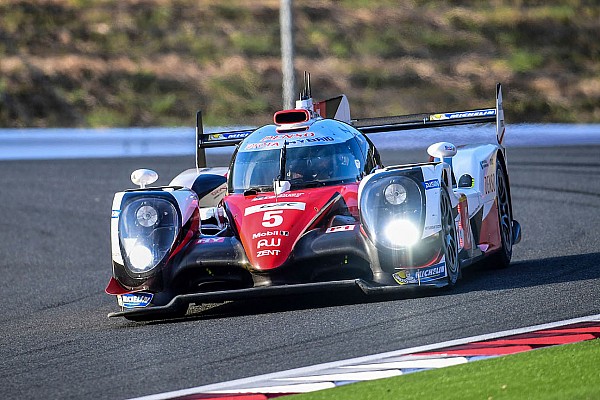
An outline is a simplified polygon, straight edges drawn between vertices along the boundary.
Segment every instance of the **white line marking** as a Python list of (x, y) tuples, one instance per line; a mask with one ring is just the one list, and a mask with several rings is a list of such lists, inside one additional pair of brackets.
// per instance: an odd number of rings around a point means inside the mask
[(317, 383), (307, 383), (286, 385), (274, 386), (268, 386), (248, 388), (244, 388), (236, 390), (219, 390), (211, 391), (210, 394), (233, 393), (303, 393), (326, 389), (334, 388), (335, 384), (331, 382), (319, 382)]
[(308, 375), (297, 377), (291, 377), (276, 379), (278, 381), (302, 381), (306, 382), (317, 381), (358, 381), (379, 379), (401, 375), (401, 371), (393, 369), (395, 370), (372, 371), (343, 373), (319, 375)]
[(464, 357), (451, 357), (449, 358), (444, 358), (421, 360), (413, 360), (390, 362), (386, 362), (371, 364), (362, 364), (342, 367), (342, 368), (353, 369), (357, 368), (366, 369), (375, 369), (379, 370), (384, 369), (425, 369), (440, 368), (467, 363), (469, 361)]
[[(420, 346), (378, 354), (298, 368), (290, 370), (266, 374), (219, 383), (140, 397), (130, 400), (160, 400), (189, 395), (218, 391), (222, 393), (232, 393), (238, 388), (242, 388), (249, 385), (255, 385), (259, 382), (276, 379), (282, 379), (301, 375), (314, 374), (322, 370), (343, 367), (363, 363), (372, 363), (380, 361), (385, 358), (399, 356), (414, 353), (423, 352), (480, 341), (488, 340), (540, 330), (544, 330), (582, 322), (595, 321), (600, 321), (600, 314), (583, 317), (509, 330), (459, 339), (428, 345)], [(283, 386), (288, 390), (289, 386)]]

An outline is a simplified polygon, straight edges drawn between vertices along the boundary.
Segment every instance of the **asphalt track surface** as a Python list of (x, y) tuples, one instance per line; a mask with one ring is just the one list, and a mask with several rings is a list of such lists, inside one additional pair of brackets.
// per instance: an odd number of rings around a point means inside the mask
[[(192, 157), (146, 159), (97, 159), (46, 161), (0, 161), (0, 398), (99, 398), (122, 399), (235, 379), (304, 366), (600, 313), (600, 146), (508, 149), (509, 167), (515, 216), (523, 226), (523, 240), (514, 250), (513, 264), (506, 270), (489, 270), (482, 266), (465, 271), (460, 286), (451, 291), (370, 299), (350, 293), (251, 301), (221, 305), (185, 319), (155, 323), (134, 323), (121, 319), (107, 319), (106, 314), (117, 309), (115, 300), (103, 292), (110, 275), (109, 225), (113, 192), (132, 186), (128, 176), (134, 168), (151, 167), (160, 172), (162, 184), (193, 163)], [(424, 160), (424, 152), (384, 154), (386, 164)]]

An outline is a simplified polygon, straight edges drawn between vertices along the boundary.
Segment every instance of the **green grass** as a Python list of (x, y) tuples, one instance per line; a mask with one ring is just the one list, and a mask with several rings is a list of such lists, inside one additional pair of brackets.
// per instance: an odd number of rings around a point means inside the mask
[(600, 399), (600, 340), (592, 340), (575, 344), (551, 347), (519, 354), (474, 362), (446, 368), (425, 371), (392, 378), (347, 385), (338, 388), (293, 396), (293, 400), (360, 399), (426, 399), (430, 400), (443, 399), (458, 399), (462, 400), (475, 399), (493, 400), (504, 399)]

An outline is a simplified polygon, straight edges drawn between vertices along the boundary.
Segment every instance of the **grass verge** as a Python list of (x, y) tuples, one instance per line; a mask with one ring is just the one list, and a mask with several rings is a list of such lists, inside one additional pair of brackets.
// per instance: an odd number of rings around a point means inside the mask
[(347, 385), (333, 389), (292, 396), (294, 400), (323, 399), (446, 399), (485, 399), (489, 400), (506, 399), (600, 399), (600, 340), (591, 340), (575, 344), (551, 347), (513, 355), (473, 362), (456, 366), (410, 374), (402, 376)]

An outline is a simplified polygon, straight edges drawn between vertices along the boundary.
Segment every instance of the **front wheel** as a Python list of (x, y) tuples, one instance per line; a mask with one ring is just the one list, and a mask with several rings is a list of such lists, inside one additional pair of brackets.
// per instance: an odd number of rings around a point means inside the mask
[(460, 275), (460, 266), (458, 256), (458, 245), (456, 227), (452, 207), (446, 186), (442, 184), (440, 200), (441, 222), (442, 247), (444, 254), (448, 279), (448, 284), (451, 286), (455, 285)]
[(505, 268), (509, 266), (512, 255), (512, 247), (513, 243), (512, 230), (512, 213), (508, 188), (508, 184), (503, 166), (499, 162), (496, 172), (496, 184), (497, 204), (500, 236), (501, 240), (501, 247), (492, 257), (490, 261), (493, 266), (497, 268)]

